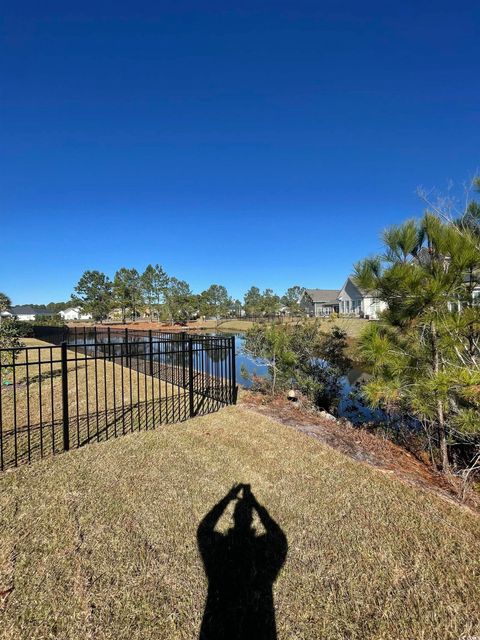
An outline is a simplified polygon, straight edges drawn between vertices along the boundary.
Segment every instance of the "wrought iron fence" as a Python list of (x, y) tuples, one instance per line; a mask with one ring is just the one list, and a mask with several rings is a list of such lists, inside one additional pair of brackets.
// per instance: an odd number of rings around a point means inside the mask
[(68, 335), (69, 342), (12, 349), (0, 349), (0, 470), (4, 470), (45, 456), (131, 432), (185, 420), (194, 416), (212, 412), (236, 402), (235, 359), (234, 338), (226, 337), (115, 330), (72, 332)]

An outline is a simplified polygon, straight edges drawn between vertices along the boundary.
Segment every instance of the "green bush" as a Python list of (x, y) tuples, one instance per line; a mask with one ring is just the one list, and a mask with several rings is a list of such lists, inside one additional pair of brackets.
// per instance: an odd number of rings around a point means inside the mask
[[(346, 354), (347, 346), (346, 333), (334, 324), (328, 332), (322, 332), (320, 322), (302, 322), (295, 325), (255, 324), (246, 334), (244, 349), (251, 356), (266, 361), (269, 371), (269, 384), (272, 395), (279, 389), (285, 390), (293, 385), (301, 391), (319, 408), (334, 411), (340, 398), (341, 392), (340, 378), (351, 368), (351, 362)], [(249, 378), (248, 373), (242, 370), (242, 375)]]
[(4, 318), (0, 324), (0, 349), (6, 349), (6, 351), (2, 351), (1, 358), (2, 370), (2, 379), (0, 383), (8, 383), (11, 371), (11, 367), (15, 361), (21, 346), (21, 323), (12, 318)]

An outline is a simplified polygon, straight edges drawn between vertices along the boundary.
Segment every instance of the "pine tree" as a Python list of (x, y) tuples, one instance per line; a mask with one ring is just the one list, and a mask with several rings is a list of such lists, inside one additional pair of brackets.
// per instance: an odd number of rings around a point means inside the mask
[(431, 430), (436, 430), (444, 472), (450, 469), (449, 441), (459, 432), (480, 433), (480, 419), (478, 413), (480, 405), (480, 307), (476, 304), (475, 289), (480, 283), (480, 250), (473, 230), (457, 226), (427, 212), (420, 222), (412, 220), (386, 230), (383, 235), (385, 250), (382, 256), (367, 259), (355, 265), (355, 280), (360, 287), (375, 291), (375, 295), (389, 305), (381, 324), (371, 324), (360, 339), (360, 350), (363, 358), (373, 369), (373, 379), (365, 388), (365, 393), (372, 405), (380, 405), (390, 410), (416, 417)]

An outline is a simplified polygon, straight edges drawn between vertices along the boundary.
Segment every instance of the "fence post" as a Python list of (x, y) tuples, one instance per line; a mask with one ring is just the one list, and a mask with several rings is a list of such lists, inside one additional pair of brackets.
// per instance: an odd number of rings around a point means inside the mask
[(188, 340), (188, 349), (189, 371), (189, 399), (190, 417), (195, 417), (194, 396), (194, 381), (193, 358), (193, 339), (189, 335)]
[(149, 339), (150, 359), (150, 376), (153, 377), (154, 373), (154, 369), (153, 348), (152, 331), (150, 328), (149, 333)]
[(68, 396), (67, 349), (67, 343), (62, 341), (61, 348), (61, 364), (62, 386), (62, 402), (63, 424), (63, 441), (64, 451), (68, 451), (70, 447), (69, 434), (69, 419)]
[(236, 404), (237, 400), (237, 395), (236, 372), (236, 364), (235, 341), (235, 336), (231, 336), (231, 367), (230, 371), (231, 381), (231, 400), (232, 404)]
[(185, 359), (186, 353), (185, 354), (186, 336), (186, 332), (181, 332), (182, 340), (182, 387), (185, 388), (186, 386), (186, 363)]

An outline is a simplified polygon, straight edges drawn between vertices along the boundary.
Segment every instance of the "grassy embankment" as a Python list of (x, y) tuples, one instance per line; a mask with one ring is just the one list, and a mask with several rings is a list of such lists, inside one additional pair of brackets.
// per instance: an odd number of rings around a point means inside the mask
[[(150, 322), (131, 322), (127, 324), (122, 324), (116, 323), (109, 326), (116, 329), (128, 328), (132, 330), (154, 330), (180, 332), (183, 331), (209, 331), (242, 332), (251, 328), (255, 324), (250, 320), (234, 319), (232, 320), (198, 320), (189, 322), (186, 326), (174, 325), (170, 325), (166, 323)], [(356, 339), (367, 325), (368, 321), (363, 319), (343, 317), (338, 317), (334, 319), (325, 318), (317, 319), (323, 330), (327, 331), (334, 324), (345, 330), (349, 338)], [(298, 318), (290, 318), (286, 317), (281, 321), (286, 324), (294, 324), (300, 321)], [(69, 323), (69, 326), (73, 326), (82, 327), (83, 323)], [(101, 325), (96, 325), (104, 328), (110, 325), (108, 323)], [(311, 318), (306, 318), (306, 321), (311, 322), (316, 321)], [(91, 328), (95, 325), (91, 323), (87, 325)]]
[[(245, 331), (252, 327), (254, 323), (250, 321), (242, 320), (227, 320), (218, 322), (215, 320), (207, 320), (203, 321), (198, 321), (189, 323), (189, 329), (205, 330), (238, 331)], [(367, 325), (368, 321), (362, 319), (337, 317), (335, 320), (323, 319), (319, 320), (322, 329), (326, 331), (334, 325), (334, 324), (345, 330), (349, 338), (358, 338), (362, 331)], [(284, 320), (288, 324), (293, 324), (299, 320), (288, 318)], [(309, 321), (315, 321), (312, 319), (306, 319)]]
[[(250, 483), (257, 500), (264, 505), (288, 538), (286, 562), (273, 588), (279, 639), (359, 640), (426, 639), (458, 640), (461, 635), (480, 634), (480, 553), (478, 516), (431, 493), (420, 491), (366, 464), (355, 462), (304, 434), (246, 410), (240, 405), (195, 420), (92, 445), (0, 476), (0, 609), (0, 639), (7, 640), (22, 638), (172, 640), (198, 637), (205, 601), (207, 584), (196, 542), (197, 527), (204, 516), (235, 482)], [(231, 511), (219, 522), (222, 531), (229, 527)]]
[[(70, 447), (93, 441), (105, 440), (114, 435), (144, 428), (147, 423), (175, 421), (185, 414), (187, 402), (184, 389), (151, 377), (123, 365), (125, 360), (117, 358), (115, 362), (91, 359), (78, 352), (77, 356), (80, 360), (76, 364), (74, 351), (68, 351), (68, 387), (70, 426)], [(15, 385), (2, 386), (1, 409), (4, 465), (9, 466), (17, 459), (18, 463), (31, 459), (35, 459), (43, 454), (63, 450), (62, 423), (62, 402), (61, 349), (50, 344), (51, 348), (40, 348), (19, 352), (15, 369)], [(32, 339), (23, 339), (26, 347), (46, 347), (47, 343)], [(11, 374), (4, 376), (4, 381), (14, 382)], [(27, 369), (25, 365), (27, 356), (29, 360), (27, 385)], [(13, 429), (16, 420), (17, 430)], [(55, 360), (51, 366), (49, 360)]]

